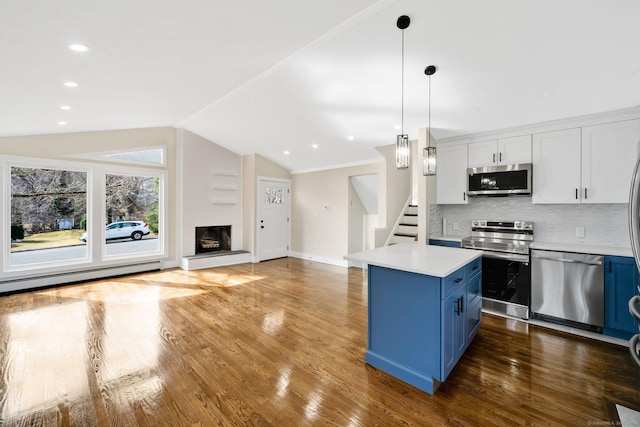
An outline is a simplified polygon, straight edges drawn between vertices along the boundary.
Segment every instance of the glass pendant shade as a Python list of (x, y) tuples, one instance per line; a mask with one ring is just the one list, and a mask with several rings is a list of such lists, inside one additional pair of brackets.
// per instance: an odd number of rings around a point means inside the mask
[(429, 146), (423, 149), (423, 176), (431, 176), (436, 175), (436, 147)]
[(404, 134), (405, 135), (397, 135), (396, 150), (396, 165), (397, 169), (405, 169), (409, 168), (410, 156), (410, 149), (409, 144), (408, 135)]

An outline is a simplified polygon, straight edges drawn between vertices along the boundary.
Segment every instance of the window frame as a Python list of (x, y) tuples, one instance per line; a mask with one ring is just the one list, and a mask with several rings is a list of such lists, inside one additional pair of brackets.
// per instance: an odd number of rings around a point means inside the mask
[[(168, 221), (169, 203), (168, 186), (169, 174), (167, 168), (161, 169), (156, 166), (145, 167), (137, 166), (104, 164), (100, 163), (0, 155), (0, 199), (4, 205), (0, 213), (1, 224), (0, 229), (0, 270), (4, 276), (0, 283), (15, 279), (81, 271), (91, 268), (109, 267), (161, 260), (168, 256)], [(11, 167), (42, 169), (52, 169), (82, 172), (87, 174), (86, 216), (87, 220), (87, 250), (86, 257), (69, 260), (37, 263), (22, 265), (11, 265), (11, 236), (10, 232), (11, 216)], [(105, 235), (106, 213), (106, 204), (105, 195), (107, 174), (132, 175), (159, 178), (158, 240), (158, 251), (119, 255), (106, 255), (103, 243)], [(92, 237), (98, 235), (98, 240)]]

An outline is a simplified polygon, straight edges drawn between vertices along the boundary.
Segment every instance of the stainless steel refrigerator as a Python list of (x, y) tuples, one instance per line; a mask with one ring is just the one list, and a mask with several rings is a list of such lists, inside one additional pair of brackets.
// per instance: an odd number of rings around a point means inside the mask
[[(635, 257), (636, 265), (640, 272), (640, 159), (638, 159), (633, 175), (631, 184), (629, 204), (629, 221), (631, 244), (634, 257)], [(637, 290), (638, 294), (632, 297), (629, 301), (629, 311), (638, 323), (638, 327), (639, 333), (633, 336), (629, 342), (629, 347), (631, 355), (636, 364), (640, 365), (640, 285)]]

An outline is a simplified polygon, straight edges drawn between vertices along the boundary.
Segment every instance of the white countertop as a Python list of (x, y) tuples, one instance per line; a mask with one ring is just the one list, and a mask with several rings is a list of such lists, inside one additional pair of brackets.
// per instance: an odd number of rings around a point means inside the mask
[(478, 257), (482, 256), (482, 251), (411, 243), (402, 243), (347, 255), (343, 259), (389, 268), (438, 277), (445, 277)]
[(574, 243), (572, 244), (553, 242), (534, 241), (529, 248), (534, 249), (539, 249), (557, 251), (572, 252), (593, 254), (600, 255), (605, 255), (620, 256), (633, 257), (631, 247), (612, 246)]

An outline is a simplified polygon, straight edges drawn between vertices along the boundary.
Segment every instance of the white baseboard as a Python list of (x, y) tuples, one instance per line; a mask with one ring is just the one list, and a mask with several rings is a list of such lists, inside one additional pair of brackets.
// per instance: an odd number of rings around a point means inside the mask
[(303, 253), (290, 251), (288, 256), (292, 257), (306, 260), (311, 261), (318, 262), (331, 265), (343, 267), (348, 267), (348, 261), (341, 259), (336, 259), (319, 256), (316, 255)]
[(180, 267), (180, 262), (176, 260), (171, 260), (173, 261), (167, 261), (162, 263), (162, 265), (161, 269), (166, 270), (164, 269), (176, 268)]
[(103, 278), (152, 271), (156, 271), (161, 269), (161, 261), (152, 261), (137, 264), (98, 268), (74, 272), (59, 273), (35, 277), (13, 279), (0, 282), (1, 286), (1, 293), (12, 292), (48, 287)]

